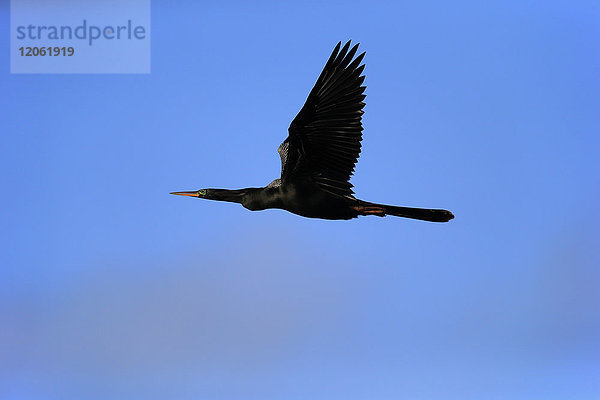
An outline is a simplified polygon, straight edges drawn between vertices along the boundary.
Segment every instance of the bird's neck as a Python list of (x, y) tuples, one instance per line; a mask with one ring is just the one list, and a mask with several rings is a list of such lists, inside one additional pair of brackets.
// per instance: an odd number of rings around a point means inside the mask
[(204, 197), (206, 199), (221, 201), (240, 203), (243, 203), (244, 199), (244, 196), (248, 195), (255, 188), (247, 188), (243, 189), (237, 189), (233, 190), (225, 189), (209, 189)]
[(226, 189), (208, 189), (205, 196), (203, 198), (213, 200), (241, 203), (246, 208), (253, 211), (262, 210), (269, 208), (283, 208), (280, 196), (280, 191), (278, 187), (265, 187), (263, 188), (250, 188), (230, 190)]

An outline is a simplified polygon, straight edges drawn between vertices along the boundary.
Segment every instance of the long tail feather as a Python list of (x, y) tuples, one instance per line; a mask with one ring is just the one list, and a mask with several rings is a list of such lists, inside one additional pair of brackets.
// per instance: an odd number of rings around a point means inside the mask
[(360, 201), (360, 205), (356, 209), (363, 215), (373, 215), (382, 216), (390, 215), (433, 222), (447, 222), (455, 217), (450, 211), (439, 209), (429, 209), (406, 207), (394, 206)]

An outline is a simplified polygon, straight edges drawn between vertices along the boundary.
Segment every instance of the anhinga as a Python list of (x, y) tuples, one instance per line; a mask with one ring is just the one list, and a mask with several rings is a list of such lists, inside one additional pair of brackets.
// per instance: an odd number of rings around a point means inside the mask
[(360, 153), (363, 127), (361, 123), (365, 86), (361, 86), (365, 78), (362, 74), (365, 65), (361, 65), (365, 52), (354, 58), (359, 44), (351, 48), (349, 40), (340, 50), (341, 42), (337, 44), (302, 108), (289, 127), (289, 135), (278, 149), (282, 164), (281, 177), (265, 187), (232, 190), (222, 189), (203, 189), (187, 192), (175, 192), (171, 194), (239, 203), (251, 211), (273, 208), (283, 209), (305, 217), (328, 219), (351, 219), (361, 215), (396, 216), (436, 222), (446, 222), (455, 217), (450, 211), (439, 209), (426, 209), (385, 205), (363, 201), (355, 198), (349, 181)]

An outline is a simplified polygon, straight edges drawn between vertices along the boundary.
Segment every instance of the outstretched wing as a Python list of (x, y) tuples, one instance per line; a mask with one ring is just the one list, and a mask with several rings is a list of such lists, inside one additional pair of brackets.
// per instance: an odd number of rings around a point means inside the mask
[(365, 65), (360, 65), (365, 52), (354, 58), (358, 48), (358, 44), (348, 51), (350, 44), (349, 40), (340, 50), (341, 42), (337, 44), (301, 110), (290, 125), (288, 138), (282, 143), (278, 150), (282, 163), (282, 182), (300, 175), (310, 175), (317, 184), (323, 189), (342, 196), (351, 196), (353, 192), (349, 181), (360, 153), (363, 127), (361, 122), (365, 86), (361, 86), (365, 77), (361, 75)]

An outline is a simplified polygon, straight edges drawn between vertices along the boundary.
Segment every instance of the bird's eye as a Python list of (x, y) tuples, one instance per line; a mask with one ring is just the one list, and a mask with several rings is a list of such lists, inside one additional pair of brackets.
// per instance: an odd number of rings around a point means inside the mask
[(200, 195), (206, 195), (206, 190), (202, 189), (203, 190), (199, 190), (198, 193)]

